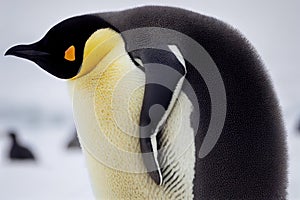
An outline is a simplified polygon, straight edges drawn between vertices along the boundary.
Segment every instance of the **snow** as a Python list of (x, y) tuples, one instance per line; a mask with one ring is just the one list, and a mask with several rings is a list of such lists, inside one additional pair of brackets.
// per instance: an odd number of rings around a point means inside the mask
[(0, 144), (1, 148), (0, 173), (0, 199), (6, 200), (11, 199), (26, 199), (30, 200), (35, 199), (58, 199), (69, 200), (93, 199), (92, 193), (84, 160), (80, 149), (70, 150), (66, 149), (67, 141), (73, 136), (72, 131), (66, 138), (67, 131), (49, 129), (43, 133), (34, 131), (20, 133), (20, 139), (24, 145), (29, 146), (37, 158), (37, 162), (27, 161), (9, 161), (6, 157), (7, 150), (10, 144), (9, 140), (1, 140)]

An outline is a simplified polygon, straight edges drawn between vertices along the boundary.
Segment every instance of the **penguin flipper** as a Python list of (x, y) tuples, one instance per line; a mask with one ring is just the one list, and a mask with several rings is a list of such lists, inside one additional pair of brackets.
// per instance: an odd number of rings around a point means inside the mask
[(156, 184), (161, 185), (163, 181), (161, 169), (158, 160), (160, 145), (159, 137), (156, 136), (162, 133), (161, 131), (179, 95), (184, 79), (186, 73), (186, 69), (183, 57), (181, 56), (180, 51), (172, 46), (168, 46), (168, 50), (164, 48), (160, 49), (143, 49), (135, 51), (132, 56), (134, 58), (138, 58), (140, 62), (142, 62), (144, 68), (146, 79), (144, 95), (140, 117), (140, 144), (143, 160), (149, 175), (154, 180)]

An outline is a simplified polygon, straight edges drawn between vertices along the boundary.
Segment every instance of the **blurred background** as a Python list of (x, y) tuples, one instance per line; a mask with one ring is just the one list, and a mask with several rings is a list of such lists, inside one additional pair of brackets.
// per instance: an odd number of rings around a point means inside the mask
[[(263, 1), (255, 0), (249, 1), (229, 0), (225, 1), (213, 0), (208, 1), (176, 0), (167, 0), (163, 1), (155, 0), (126, 0), (122, 1), (112, 0), (107, 1), (93, 0), (38, 1), (34, 0), (21, 1), (11, 0), (1, 0), (0, 5), (0, 143), (0, 199), (6, 200), (25, 199), (64, 199), (93, 199), (92, 192), (89, 185), (87, 172), (81, 152), (78, 148), (66, 148), (74, 135), (71, 102), (69, 98), (66, 83), (48, 75), (30, 62), (12, 57), (6, 57), (2, 56), (10, 46), (21, 43), (30, 43), (39, 39), (55, 24), (68, 17), (80, 14), (124, 9), (142, 5), (164, 5), (181, 7), (215, 17), (228, 23), (241, 31), (255, 47), (261, 56), (272, 79), (282, 108), (288, 137), (289, 153), (289, 199), (296, 200), (300, 199), (300, 131), (300, 64), (299, 55), (300, 41), (299, 37), (300, 33), (300, 2), (296, 0), (278, 1)], [(12, 131), (17, 133), (20, 145), (27, 147), (34, 155), (36, 161), (12, 161), (7, 158), (12, 141), (6, 134)]]

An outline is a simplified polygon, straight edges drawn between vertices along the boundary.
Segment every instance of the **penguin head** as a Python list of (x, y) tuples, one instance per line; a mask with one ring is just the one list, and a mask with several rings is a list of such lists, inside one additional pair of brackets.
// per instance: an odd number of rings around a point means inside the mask
[(27, 45), (18, 45), (11, 48), (4, 55), (12, 55), (30, 60), (40, 66), (44, 70), (58, 78), (63, 79), (69, 79), (73, 78), (79, 74), (84, 58), (84, 48), (89, 37), (98, 30), (110, 28), (110, 29), (114, 29), (109, 23), (94, 15), (84, 15), (67, 19), (59, 23), (50, 29), (44, 37), (39, 41), (35, 43)]
[(8, 135), (12, 140), (16, 140), (16, 135), (14, 131), (10, 131), (9, 130)]

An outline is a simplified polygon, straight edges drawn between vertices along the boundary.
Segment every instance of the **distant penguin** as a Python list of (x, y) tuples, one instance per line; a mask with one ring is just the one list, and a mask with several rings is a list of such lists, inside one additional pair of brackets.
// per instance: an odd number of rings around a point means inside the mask
[(74, 132), (75, 133), (73, 133), (70, 141), (68, 142), (67, 147), (69, 149), (75, 149), (80, 148), (80, 144), (78, 138), (76, 128)]
[(9, 159), (14, 160), (35, 160), (35, 156), (33, 154), (29, 149), (30, 148), (20, 145), (19, 141), (15, 132), (12, 131), (8, 133), (8, 134), (11, 140), (11, 146), (9, 152)]
[[(216, 200), (278, 200), (287, 198), (287, 153), (285, 133), (276, 96), (269, 78), (266, 73), (262, 62), (256, 51), (240, 33), (230, 26), (214, 18), (178, 8), (155, 6), (147, 6), (121, 11), (83, 15), (67, 19), (51, 28), (41, 40), (33, 44), (16, 46), (9, 49), (5, 55), (13, 55), (33, 61), (49, 73), (61, 79), (68, 79), (70, 88), (76, 125), (80, 142), (85, 155), (95, 196), (99, 199), (193, 199)], [(225, 101), (226, 110), (222, 106)]]
[(300, 134), (300, 120), (298, 120), (297, 127), (296, 128), (299, 134)]

